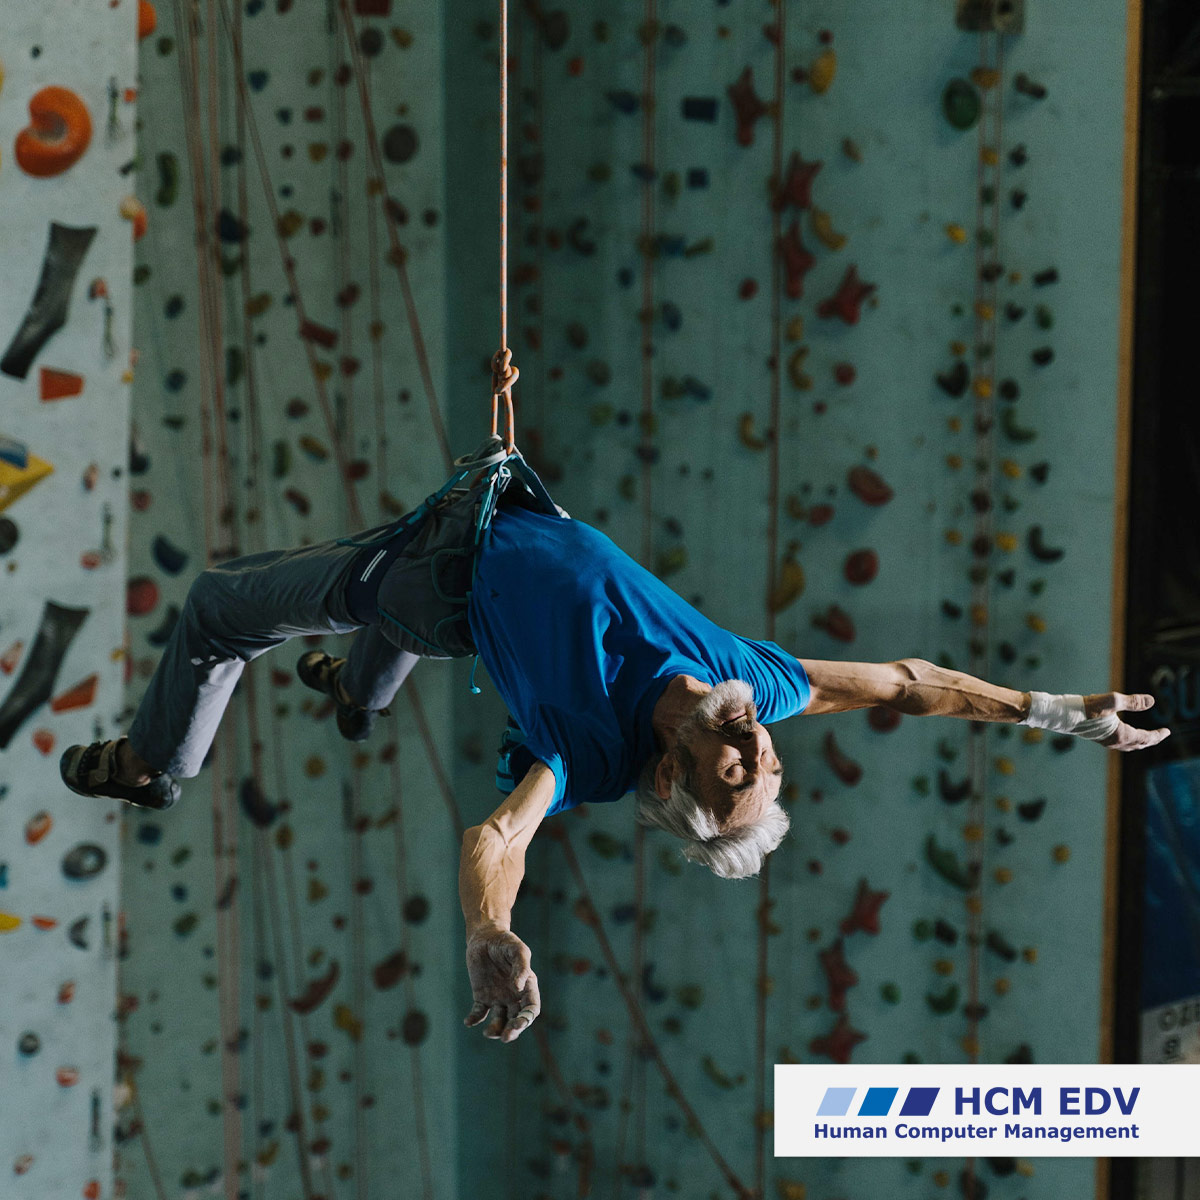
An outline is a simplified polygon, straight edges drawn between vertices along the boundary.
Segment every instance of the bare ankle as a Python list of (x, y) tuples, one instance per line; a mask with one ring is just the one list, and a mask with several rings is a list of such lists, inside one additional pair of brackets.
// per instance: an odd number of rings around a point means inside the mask
[(123, 738), (118, 742), (116, 756), (116, 771), (117, 781), (127, 786), (134, 787), (143, 786), (151, 782), (155, 774), (151, 766), (134, 751), (127, 739)]

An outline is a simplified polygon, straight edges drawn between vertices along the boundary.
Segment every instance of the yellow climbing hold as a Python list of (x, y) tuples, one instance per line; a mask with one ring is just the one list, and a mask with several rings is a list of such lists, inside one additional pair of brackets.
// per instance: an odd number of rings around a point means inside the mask
[(1068, 846), (1064, 844), (1059, 844), (1054, 847), (1052, 853), (1053, 860), (1058, 864), (1066, 863), (1070, 858), (1070, 850)]
[(961, 1045), (964, 1052), (969, 1056), (973, 1056), (979, 1054), (979, 1043), (977, 1038), (970, 1035), (965, 1035), (961, 1040)]
[(961, 431), (962, 425), (961, 418), (955, 416), (948, 418), (947, 425), (949, 430), (954, 433), (957, 433)]
[(1033, 632), (1040, 633), (1046, 632), (1047, 628), (1047, 624), (1045, 620), (1037, 614), (1031, 613), (1026, 615), (1026, 624)]
[(1035, 1172), (1035, 1168), (1034, 1164), (1026, 1160), (1018, 1161), (1016, 1169), (1018, 1174), (1026, 1178), (1030, 1178), (1034, 1176)]
[(945, 530), (945, 539), (948, 544), (956, 546), (962, 544), (962, 535), (960, 531), (953, 529)]
[(966, 343), (957, 340), (950, 343), (950, 353), (956, 357), (961, 357), (965, 355), (967, 351)]
[(1011, 882), (1013, 877), (1013, 873), (1011, 869), (1007, 867), (999, 867), (994, 872), (994, 878), (997, 883), (1002, 885)]
[(1028, 744), (1040, 744), (1043, 740), (1043, 730), (1036, 728), (1026, 728), (1022, 734), (1022, 741)]
[(830, 47), (822, 53), (814, 63), (809, 73), (809, 83), (814, 93), (819, 94), (825, 93), (833, 83), (836, 74), (837, 60), (835, 52)]
[(1021, 466), (1014, 461), (1006, 459), (1002, 461), (1001, 466), (1002, 473), (1008, 478), (1013, 479), (1020, 478), (1023, 472)]
[(970, 78), (973, 83), (982, 90), (989, 90), (997, 85), (1001, 79), (1001, 74), (998, 69), (984, 66), (977, 66), (970, 71)]
[(964, 905), (968, 913), (978, 916), (982, 911), (982, 900), (980, 896), (976, 895), (970, 895), (965, 898)]
[(315, 779), (320, 777), (325, 773), (326, 765), (323, 758), (318, 755), (312, 755), (304, 762), (304, 772), (307, 777)]
[(1003, 795), (995, 797), (995, 806), (998, 811), (1005, 813), (1011, 812), (1011, 802), (1008, 797)]
[(971, 619), (973, 626), (980, 627), (986, 626), (988, 619), (988, 611), (986, 605), (978, 604), (971, 605)]
[(310, 903), (318, 902), (327, 896), (329, 891), (328, 887), (315, 877), (310, 877), (308, 881), (307, 897)]
[(1022, 955), (1025, 962), (1032, 964), (1036, 962), (1038, 957), (1038, 952), (1036, 947), (1031, 946), (1023, 948)]
[[(962, 468), (963, 464), (962, 456), (956, 454), (952, 454), (947, 456), (946, 462), (948, 467), (953, 470), (958, 470)], [(961, 537), (957, 534), (952, 538), (948, 532), (947, 540), (956, 545), (961, 541)]]
[(986, 376), (979, 376), (973, 382), (973, 390), (975, 395), (980, 398), (990, 398), (993, 390), (991, 378)]
[(936, 973), (943, 976), (947, 976), (953, 973), (954, 969), (954, 965), (952, 961), (943, 958), (935, 961), (934, 965), (934, 969)]
[(741, 443), (749, 449), (760, 451), (766, 449), (768, 443), (765, 438), (757, 434), (755, 430), (755, 418), (753, 413), (746, 412), (739, 419), (738, 432)]
[(800, 315), (795, 315), (788, 322), (786, 327), (785, 336), (788, 341), (799, 341), (803, 339), (804, 333), (804, 318)]
[(339, 1004), (334, 1011), (334, 1023), (336, 1027), (348, 1033), (352, 1040), (357, 1041), (361, 1040), (363, 1029), (363, 1022), (354, 1016), (350, 1008), (344, 1004)]
[(788, 607), (803, 593), (805, 586), (805, 575), (803, 567), (794, 559), (799, 547), (793, 542), (788, 549), (773, 587), (768, 598), (768, 608), (771, 613), (779, 613)]
[(984, 835), (983, 827), (977, 823), (972, 823), (965, 826), (963, 830), (964, 839), (969, 842), (977, 842), (981, 841)]
[(936, 1186), (944, 1188), (948, 1186), (950, 1181), (950, 1176), (948, 1172), (944, 1170), (938, 1170), (932, 1177)]
[(408, 29), (401, 27), (393, 27), (390, 31), (391, 36), (398, 47), (402, 49), (408, 49), (413, 43), (414, 39), (413, 35)]
[(783, 1180), (777, 1180), (777, 1187), (780, 1200), (806, 1200), (807, 1193), (805, 1184), (801, 1182), (795, 1182)]
[(982, 163), (986, 166), (997, 166), (999, 159), (998, 151), (993, 147), (986, 147), (981, 150), (980, 158)]
[(796, 349), (789, 358), (788, 373), (791, 382), (798, 390), (809, 390), (813, 386), (811, 377), (803, 371), (803, 366), (809, 351), (808, 347), (801, 346)]
[(250, 297), (245, 304), (245, 313), (250, 316), (257, 316), (267, 311), (271, 306), (272, 302), (272, 298), (269, 293), (263, 292)]
[(827, 211), (813, 208), (811, 218), (814, 233), (820, 242), (831, 250), (840, 250), (845, 244), (847, 240), (846, 235), (839, 233), (833, 229), (831, 218)]
[(6, 933), (16, 930), (21, 924), (21, 918), (12, 914), (0, 912), (0, 933)]
[(1002, 756), (997, 758), (994, 763), (997, 772), (1005, 776), (1011, 776), (1015, 771), (1015, 765), (1011, 759)]
[(1002, 550), (1008, 552), (1014, 551), (1018, 545), (1018, 539), (1014, 534), (1005, 532), (996, 534), (995, 539), (997, 546)]
[(996, 979), (993, 986), (997, 995), (1006, 995), (1010, 991), (1011, 985), (1011, 981), (1006, 977), (1003, 976)]
[(983, 321), (991, 321), (995, 319), (995, 307), (985, 301), (980, 300), (975, 303), (974, 310), (978, 318)]
[(966, 230), (962, 225), (955, 223), (950, 223), (945, 227), (945, 231), (949, 239), (956, 244), (965, 244), (968, 236)]

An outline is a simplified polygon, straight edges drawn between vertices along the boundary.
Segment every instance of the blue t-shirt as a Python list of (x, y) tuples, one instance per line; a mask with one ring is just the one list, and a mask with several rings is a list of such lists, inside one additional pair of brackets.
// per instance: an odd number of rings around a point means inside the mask
[(640, 770), (657, 749), (651, 722), (654, 707), (671, 678), (685, 673), (709, 685), (740, 678), (751, 686), (761, 723), (770, 724), (804, 710), (812, 692), (801, 663), (772, 642), (749, 640), (724, 630), (697, 611), (599, 531), (578, 520), (513, 507), (497, 510), (480, 553), (468, 616), (477, 650), (534, 757), (546, 763), (556, 776), (556, 790), (548, 815), (588, 802), (611, 802), (635, 787)]

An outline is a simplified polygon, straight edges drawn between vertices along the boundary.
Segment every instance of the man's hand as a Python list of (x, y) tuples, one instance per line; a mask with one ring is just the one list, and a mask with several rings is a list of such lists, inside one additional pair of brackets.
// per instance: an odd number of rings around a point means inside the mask
[(476, 933), (467, 942), (466, 959), (474, 1003), (464, 1022), (468, 1026), (478, 1025), (492, 1011), (492, 1019), (483, 1032), (485, 1037), (510, 1042), (516, 1039), (540, 1014), (540, 1000), (536, 976), (531, 967), (530, 949), (512, 931), (497, 929)]
[[(1084, 696), (1083, 700), (1086, 718), (1100, 717), (1124, 711), (1146, 711), (1154, 706), (1154, 696), (1147, 694), (1104, 693)], [(1122, 722), (1110, 737), (1099, 741), (1099, 745), (1122, 751), (1128, 751), (1149, 748), (1163, 741), (1170, 733), (1170, 729), (1144, 730), (1132, 727)]]

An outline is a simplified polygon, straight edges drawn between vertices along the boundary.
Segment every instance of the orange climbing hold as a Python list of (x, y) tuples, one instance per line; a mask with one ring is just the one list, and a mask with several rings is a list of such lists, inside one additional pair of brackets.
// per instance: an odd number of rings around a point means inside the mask
[(86, 151), (91, 140), (92, 124), (88, 110), (82, 99), (69, 88), (50, 86), (37, 91), (29, 102), (31, 123), (17, 135), (14, 151), (18, 166), (28, 174), (37, 177), (51, 177), (63, 173), (76, 163)]
[(81, 394), (84, 386), (84, 377), (69, 371), (44, 367), (40, 369), (40, 400), (45, 401), (52, 401)]
[(146, 0), (139, 0), (138, 9), (138, 39), (142, 40), (154, 33), (157, 27), (157, 15), (153, 4)]
[(94, 673), (72, 687), (52, 699), (50, 705), (52, 712), (59, 713), (87, 707), (94, 703), (99, 676)]

